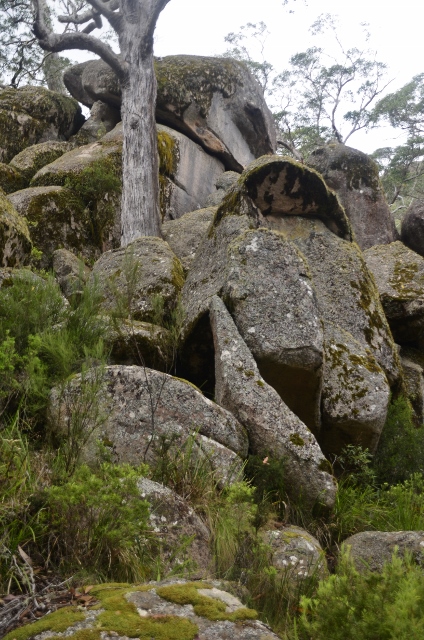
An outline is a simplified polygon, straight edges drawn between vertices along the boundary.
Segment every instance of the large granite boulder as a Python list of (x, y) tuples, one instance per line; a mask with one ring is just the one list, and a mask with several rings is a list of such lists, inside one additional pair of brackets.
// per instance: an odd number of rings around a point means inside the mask
[[(163, 454), (164, 445), (171, 450), (183, 448), (189, 439), (193, 438), (192, 460), (199, 456), (208, 460), (213, 468), (217, 468), (221, 477), (229, 475), (229, 459), (240, 473), (239, 459), (247, 455), (248, 445), (245, 430), (232, 414), (206, 398), (196, 387), (188, 382), (145, 367), (133, 366), (111, 365), (102, 370), (93, 368), (88, 374), (74, 376), (65, 387), (54, 389), (51, 396), (50, 419), (52, 430), (66, 435), (80, 414), (84, 411), (83, 431), (86, 442), (82, 454), (83, 460), (91, 461), (97, 454), (97, 444), (99, 440), (108, 448), (114, 461), (137, 465), (144, 461), (155, 467)], [(93, 393), (97, 400), (95, 410), (87, 411), (86, 403), (93, 407)]]
[(366, 262), (375, 279), (383, 307), (395, 340), (400, 344), (414, 346), (421, 348), (424, 346), (424, 258), (407, 247), (402, 242), (398, 241), (387, 245), (375, 246), (364, 252)]
[(94, 258), (98, 253), (90, 233), (91, 224), (89, 216), (84, 204), (71, 190), (61, 187), (52, 186), (50, 187), (32, 187), (18, 191), (8, 196), (9, 200), (21, 216), (26, 219), (34, 246), (43, 252), (39, 264), (41, 268), (47, 269), (51, 268), (53, 252), (61, 247), (82, 255), (88, 258)]
[[(256, 611), (246, 608), (239, 599), (226, 591), (226, 585), (214, 580), (206, 582), (186, 582), (182, 580), (171, 580), (140, 585), (102, 584), (90, 587), (90, 597), (96, 598), (96, 606), (84, 609), (67, 607), (59, 609), (26, 626), (23, 630), (27, 640), (43, 637), (59, 636), (83, 638), (125, 638), (132, 637), (170, 640), (278, 640), (279, 636), (272, 632), (269, 626), (258, 620)], [(16, 636), (16, 631), (6, 635), (6, 640), (11, 640)]]
[(72, 98), (50, 91), (43, 87), (27, 86), (16, 89), (10, 88), (0, 90), (0, 161), (7, 163), (22, 150), (31, 145), (51, 140), (65, 140), (78, 131), (84, 121), (79, 104)]
[(366, 531), (353, 535), (344, 541), (344, 546), (350, 549), (350, 555), (358, 572), (368, 570), (381, 572), (385, 563), (390, 562), (392, 556), (396, 549), (401, 557), (407, 552), (411, 554), (413, 558), (420, 566), (424, 566), (424, 531), (404, 531), (394, 532)]
[(0, 266), (5, 267), (18, 267), (27, 264), (30, 258), (32, 248), (32, 244), (29, 233), (28, 227), (25, 220), (16, 210), (10, 201), (0, 191)]
[(281, 528), (263, 531), (261, 535), (264, 542), (269, 547), (270, 557), (270, 564), (275, 568), (280, 579), (286, 580), (301, 581), (311, 577), (323, 579), (329, 575), (324, 551), (316, 538), (300, 527), (287, 525)]
[[(262, 90), (244, 64), (233, 59), (213, 58), (180, 55), (167, 57), (156, 60), (155, 65), (158, 88), (156, 111), (156, 120), (179, 131), (199, 144), (210, 154), (219, 158), (227, 168), (239, 171), (256, 157), (275, 151), (276, 141), (275, 129), (271, 114), (265, 102)], [(102, 60), (86, 62), (66, 71), (64, 78), (65, 84), (74, 97), (91, 107), (95, 100), (100, 100), (114, 107), (120, 107), (121, 93), (117, 77)]]
[(165, 221), (162, 225), (162, 231), (163, 237), (168, 243), (173, 251), (180, 260), (185, 272), (188, 272), (197, 250), (205, 236), (211, 223), (216, 211), (216, 207), (209, 207), (187, 213), (183, 216), (175, 220)]
[[(329, 191), (319, 174), (287, 158), (265, 156), (250, 165), (223, 199), (191, 266), (183, 291), (182, 299), (186, 314), (184, 330), (186, 377), (192, 374), (194, 381), (207, 379), (210, 388), (215, 384), (209, 363), (213, 362), (209, 316), (210, 299), (215, 295), (221, 296), (230, 311), (240, 334), (252, 353), (265, 380), (276, 389), (285, 403), (321, 440), (320, 427), (347, 434), (351, 441), (374, 449), (386, 417), (389, 386), (397, 385), (401, 376), (398, 357), (376, 288), (358, 246), (353, 242), (349, 223), (334, 193)], [(340, 338), (344, 345), (344, 357), (335, 365), (338, 373), (329, 369), (328, 348)], [(326, 438), (326, 453), (336, 453), (342, 443), (343, 438)], [(340, 394), (341, 372), (355, 366), (355, 374)], [(353, 416), (342, 411), (340, 401), (342, 395), (352, 410)]]
[(336, 192), (342, 204), (349, 219), (355, 234), (355, 238), (361, 249), (366, 249), (374, 245), (390, 243), (398, 239), (394, 219), (385, 198), (376, 163), (367, 155), (359, 151), (341, 144), (330, 144), (313, 151), (309, 157), (307, 163), (322, 174), (328, 186)]
[(159, 483), (142, 477), (138, 482), (141, 497), (149, 502), (149, 515), (150, 525), (155, 535), (155, 540), (158, 544), (158, 553), (164, 575), (172, 574), (199, 579), (209, 577), (213, 572), (213, 560), (210, 547), (210, 534), (205, 524), (184, 499), (169, 488)]
[(248, 348), (239, 333), (223, 302), (217, 295), (211, 301), (210, 312), (215, 348), (216, 399), (219, 404), (229, 410), (245, 427), (249, 436), (249, 450), (255, 454), (285, 460), (285, 488), (289, 496), (297, 502), (301, 502), (304, 508), (309, 509), (320, 504), (332, 509), (334, 505), (336, 489), (335, 480), (328, 471), (330, 467), (311, 432), (281, 399), (275, 390), (264, 381)]
[(178, 259), (164, 240), (154, 237), (141, 237), (125, 247), (104, 253), (94, 265), (91, 275), (91, 281), (97, 281), (101, 289), (104, 300), (103, 305), (105, 309), (114, 310), (116, 314), (142, 321), (150, 321), (155, 314), (157, 299), (159, 295), (166, 315), (175, 307), (184, 279), (183, 269)]
[(47, 141), (26, 148), (18, 154), (10, 161), (9, 165), (21, 174), (28, 185), (33, 176), (43, 167), (49, 164), (64, 154), (72, 149), (71, 143), (64, 141)]
[(424, 200), (420, 199), (412, 200), (412, 203), (403, 217), (401, 225), (401, 239), (404, 244), (411, 249), (422, 256), (424, 256)]

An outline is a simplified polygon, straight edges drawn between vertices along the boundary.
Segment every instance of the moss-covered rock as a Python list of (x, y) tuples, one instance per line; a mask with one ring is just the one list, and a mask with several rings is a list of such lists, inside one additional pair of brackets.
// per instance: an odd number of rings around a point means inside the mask
[(12, 204), (5, 196), (0, 194), (0, 265), (4, 267), (17, 267), (27, 264), (29, 261), (32, 248), (32, 244), (29, 233), (28, 227), (25, 220), (16, 210)]
[(329, 187), (335, 190), (343, 206), (352, 226), (356, 241), (363, 250), (375, 245), (391, 243), (397, 239), (397, 233), (393, 216), (387, 203), (379, 176), (378, 166), (370, 157), (359, 151), (341, 144), (334, 143), (314, 150), (308, 158), (308, 164), (321, 173)]
[(13, 192), (24, 188), (27, 184), (27, 182), (23, 175), (15, 168), (9, 165), (0, 162), (0, 186), (4, 193), (8, 194)]
[(64, 608), (52, 613), (33, 623), (7, 634), (4, 640), (32, 640), (39, 632), (48, 631), (50, 637), (62, 632), (75, 640), (99, 640), (105, 637), (124, 637), (142, 640), (194, 640), (198, 638), (230, 638), (234, 640), (278, 640), (278, 636), (266, 625), (258, 620), (256, 611), (244, 607), (240, 600), (228, 593), (219, 581), (205, 582), (189, 582), (174, 580), (139, 586), (126, 584), (102, 584), (93, 586), (89, 594), (97, 599), (97, 606), (84, 612), (69, 608)]
[(313, 577), (317, 579), (322, 579), (328, 576), (328, 570), (324, 551), (316, 538), (302, 528), (294, 526), (284, 526), (283, 528), (264, 531), (260, 534), (264, 542), (269, 547), (270, 565), (275, 568), (280, 579), (292, 583), (293, 587), (300, 581)]
[(64, 248), (84, 255), (88, 258), (96, 257), (96, 249), (93, 245), (90, 233), (90, 218), (83, 202), (71, 191), (62, 187), (33, 187), (10, 194), (8, 198), (15, 208), (27, 221), (34, 245), (42, 254), (39, 265), (43, 268), (51, 268), (53, 252), (57, 249)]
[(166, 317), (175, 306), (178, 296), (184, 283), (184, 273), (180, 262), (166, 242), (159, 238), (153, 237), (142, 237), (132, 242), (128, 247), (105, 252), (94, 265), (91, 278), (97, 279), (102, 289), (104, 300), (104, 307), (110, 310), (125, 306), (124, 318), (129, 315), (136, 320), (151, 321), (155, 316), (155, 306), (159, 297), (164, 307)]
[(52, 266), (54, 274), (65, 297), (69, 299), (76, 295), (80, 294), (84, 285), (88, 281), (90, 270), (80, 258), (67, 249), (62, 248), (54, 251), (52, 255)]
[(70, 143), (62, 141), (49, 141), (28, 147), (15, 156), (10, 162), (9, 165), (21, 174), (24, 178), (26, 182), (25, 187), (34, 175), (43, 167), (53, 162), (72, 148)]
[(75, 133), (84, 121), (80, 107), (76, 100), (48, 90), (42, 87), (28, 86), (16, 89), (10, 88), (0, 90), (0, 161), (8, 162), (21, 151), (31, 145), (49, 140), (65, 140)]

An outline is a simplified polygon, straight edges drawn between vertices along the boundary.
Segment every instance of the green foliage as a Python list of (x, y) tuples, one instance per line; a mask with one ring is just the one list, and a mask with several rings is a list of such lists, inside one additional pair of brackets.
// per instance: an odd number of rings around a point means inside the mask
[(424, 427), (417, 428), (414, 424), (412, 408), (408, 399), (404, 396), (400, 396), (390, 402), (386, 423), (382, 433), (377, 451), (374, 457), (373, 466), (379, 483), (386, 482), (392, 484), (399, 483), (410, 477), (415, 473), (424, 473)]
[(256, 528), (263, 526), (270, 518), (277, 517), (284, 519), (285, 513), (287, 506), (287, 496), (284, 488), (285, 480), (285, 460), (268, 457), (264, 459), (260, 456), (250, 455), (247, 461), (245, 469), (245, 473), (254, 488), (254, 500), (258, 507), (255, 519), (255, 524)]
[(92, 471), (85, 465), (80, 466), (69, 480), (60, 486), (52, 486), (46, 489), (43, 495), (43, 505), (42, 518), (48, 532), (49, 544), (53, 557), (58, 566), (67, 571), (74, 571), (81, 568), (98, 576), (132, 581), (146, 579), (146, 569), (143, 558), (138, 552), (140, 539), (146, 537), (148, 514), (148, 504), (141, 499), (137, 484), (138, 478), (146, 473), (146, 467), (133, 468), (129, 465), (114, 465), (104, 462), (96, 472)]
[(402, 559), (394, 555), (391, 562), (386, 564), (381, 574), (368, 572), (358, 573), (346, 553), (339, 563), (336, 574), (319, 583), (316, 593), (313, 597), (303, 597), (301, 601), (302, 613), (295, 637), (299, 640), (325, 640), (391, 640), (402, 638), (410, 640), (420, 640), (424, 634), (424, 582), (422, 578), (422, 569), (414, 564), (410, 558)]

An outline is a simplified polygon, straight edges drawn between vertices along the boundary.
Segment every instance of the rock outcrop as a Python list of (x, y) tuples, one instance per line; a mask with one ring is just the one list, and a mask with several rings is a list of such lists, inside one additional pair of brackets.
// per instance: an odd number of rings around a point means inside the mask
[[(271, 114), (265, 102), (262, 91), (243, 63), (230, 59), (182, 56), (170, 56), (156, 60), (155, 65), (158, 88), (156, 115), (157, 121), (179, 131), (200, 145), (210, 154), (221, 160), (227, 169), (239, 171), (258, 156), (276, 151), (275, 129)], [(65, 84), (74, 97), (90, 107), (99, 99), (115, 108), (120, 106), (121, 94), (118, 79), (105, 62), (99, 60), (87, 62), (67, 70), (64, 77)]]
[(397, 240), (397, 233), (393, 216), (387, 203), (379, 177), (378, 168), (375, 162), (366, 154), (342, 144), (331, 144), (314, 150), (308, 158), (307, 164), (322, 174), (328, 186), (336, 192), (343, 206), (352, 226), (356, 240), (361, 249), (366, 249), (375, 245), (391, 243)]
[(10, 201), (0, 191), (0, 266), (5, 267), (17, 267), (25, 265), (29, 262), (32, 246), (28, 228), (24, 218), (18, 213)]

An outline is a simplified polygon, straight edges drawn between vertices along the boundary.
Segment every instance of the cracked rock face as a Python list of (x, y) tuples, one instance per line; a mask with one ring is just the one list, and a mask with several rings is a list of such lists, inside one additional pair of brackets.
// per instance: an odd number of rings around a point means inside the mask
[(231, 317), (220, 298), (216, 296), (211, 301), (210, 314), (215, 347), (216, 395), (218, 403), (230, 410), (244, 426), (248, 432), (251, 451), (258, 455), (286, 459), (286, 488), (289, 496), (297, 500), (301, 499), (304, 506), (311, 509), (315, 504), (320, 503), (331, 509), (334, 504), (336, 485), (334, 478), (326, 471), (328, 464), (314, 436), (294, 413), (293, 414), (273, 388), (265, 382), (260, 373), (253, 357), (239, 333)]

